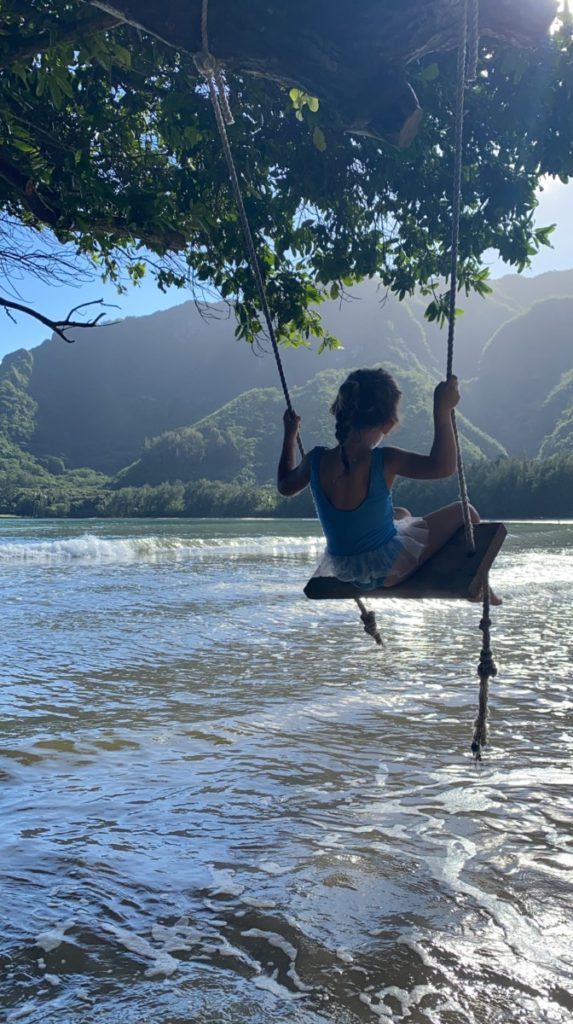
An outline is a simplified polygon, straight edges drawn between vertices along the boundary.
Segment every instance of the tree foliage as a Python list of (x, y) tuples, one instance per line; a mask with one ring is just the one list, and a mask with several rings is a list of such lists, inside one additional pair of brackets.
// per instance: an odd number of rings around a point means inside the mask
[[(244, 516), (315, 517), (312, 499), (308, 489), (293, 499), (280, 498), (273, 485), (202, 479), (191, 481), (174, 480), (156, 485), (112, 487), (108, 479), (90, 470), (67, 471), (56, 476), (40, 468), (20, 452), (10, 451), (1, 441), (2, 467), (0, 474), (0, 513), (39, 517), (240, 517)], [(493, 462), (479, 461), (468, 466), (468, 483), (473, 499), (483, 515), (490, 518), (556, 517), (569, 519), (573, 514), (573, 456), (568, 452), (545, 459), (500, 459)], [(446, 481), (429, 482), (402, 479), (396, 487), (396, 501), (418, 514), (457, 498), (457, 482), (453, 477)]]
[[(136, 282), (150, 269), (160, 286), (190, 283), (238, 302), (238, 332), (251, 341), (259, 329), (253, 284), (206, 91), (188, 57), (108, 17), (96, 24), (89, 8), (67, 0), (0, 0), (0, 198), (3, 214), (34, 230), (49, 227), (60, 242), (69, 243), (96, 263), (105, 276), (120, 283), (125, 273)], [(327, 295), (336, 296), (355, 280), (378, 273), (387, 287), (401, 296), (448, 275), (455, 56), (447, 53), (410, 67), (410, 77), (427, 115), (412, 147), (402, 152), (376, 140), (347, 134), (335, 109), (289, 96), (289, 91), (267, 80), (235, 77), (229, 82), (235, 119), (232, 142), (281, 340), (294, 343), (323, 332), (315, 306)], [(573, 43), (570, 25), (566, 23), (538, 48), (526, 52), (501, 44), (483, 44), (478, 82), (468, 95), (467, 140), (463, 188), (461, 286), (485, 291), (487, 285), (479, 261), (485, 249), (495, 248), (509, 264), (522, 269), (549, 237), (549, 229), (534, 227), (535, 189), (541, 175), (573, 176)], [(436, 295), (430, 315), (441, 315), (440, 297)]]

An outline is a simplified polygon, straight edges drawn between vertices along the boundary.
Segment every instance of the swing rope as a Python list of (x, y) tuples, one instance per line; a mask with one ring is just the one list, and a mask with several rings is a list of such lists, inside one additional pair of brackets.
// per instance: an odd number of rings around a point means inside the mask
[[(249, 261), (254, 278), (261, 308), (270, 340), (287, 408), (290, 414), (294, 413), (269, 304), (262, 270), (245, 206), (241, 187), (226, 127), (234, 121), (228, 102), (225, 83), (220, 65), (209, 49), (208, 26), (208, 12), (209, 0), (202, 0), (201, 23), (201, 35), (202, 49), (200, 53), (194, 55), (194, 61), (198, 71), (204, 76), (206, 80), (220, 138), (230, 177), (233, 192), (248, 253)], [(355, 598), (365, 633), (373, 638), (380, 647), (383, 643), (377, 626), (374, 612), (368, 611), (361, 598)], [(301, 458), (306, 454), (299, 434), (297, 442)]]
[[(220, 67), (208, 48), (207, 20), (208, 12), (208, 0), (202, 0), (202, 52), (194, 57), (196, 67), (206, 79), (223, 150), (226, 160), (242, 229), (248, 252), (249, 260), (278, 371), (287, 408), (290, 413), (294, 412), (287, 384), (263, 277), (250, 225), (246, 211), (238, 175), (231, 148), (226, 126), (234, 122), (227, 100), (225, 84)], [(304, 453), (301, 439), (297, 438), (301, 457)]]
[[(464, 148), (463, 129), (468, 43), (468, 0), (462, 0), (460, 35), (457, 56), (457, 87), (455, 117), (455, 148), (452, 197), (452, 219), (449, 299), (446, 377), (450, 378), (453, 374), (453, 367), (458, 279), (459, 239), (462, 192), (463, 152)], [(455, 411), (452, 410), (452, 421), (456, 444), (458, 481), (468, 552), (475, 553), (475, 537), (471, 519), (469, 498)]]
[[(453, 366), (458, 278), (459, 236), (462, 195), (463, 152), (464, 148), (463, 126), (466, 84), (476, 78), (479, 46), (479, 0), (462, 0), (457, 61), (457, 86), (455, 116), (455, 151), (453, 179), (451, 253), (447, 351), (447, 378), (452, 376)], [(487, 744), (487, 731), (489, 680), (497, 675), (497, 667), (494, 661), (491, 646), (490, 589), (488, 572), (483, 583), (483, 610), (479, 628), (482, 632), (482, 644), (477, 671), (479, 678), (478, 710), (474, 723), (474, 730), (471, 747), (476, 762), (481, 760), (482, 748)], [(459, 494), (462, 505), (464, 525), (468, 555), (476, 551), (467, 485), (455, 410), (451, 412), (456, 445)]]

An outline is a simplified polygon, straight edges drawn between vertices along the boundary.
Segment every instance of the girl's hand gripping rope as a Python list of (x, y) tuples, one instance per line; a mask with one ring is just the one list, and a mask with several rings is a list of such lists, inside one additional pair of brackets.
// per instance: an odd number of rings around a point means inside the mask
[(439, 383), (434, 392), (434, 408), (436, 412), (451, 412), (458, 404), (460, 400), (459, 383), (457, 376), (453, 375), (446, 380)]
[(301, 417), (296, 414), (293, 410), (286, 409), (283, 418), (284, 434), (285, 440), (291, 441), (296, 440), (300, 430), (301, 421)]

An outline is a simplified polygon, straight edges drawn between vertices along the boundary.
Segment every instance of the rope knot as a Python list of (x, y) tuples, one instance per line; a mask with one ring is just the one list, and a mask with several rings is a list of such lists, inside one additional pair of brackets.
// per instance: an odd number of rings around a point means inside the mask
[(374, 611), (365, 611), (361, 613), (361, 618), (365, 633), (373, 638), (378, 645), (382, 646), (382, 639), (377, 627), (375, 615)]
[(477, 670), (480, 679), (485, 678), (496, 678), (498, 671), (497, 666), (493, 658), (492, 652), (490, 648), (482, 650)]
[(193, 55), (195, 65), (200, 74), (206, 78), (215, 113), (220, 115), (225, 125), (234, 125), (234, 119), (228, 102), (225, 79), (219, 62), (210, 51), (208, 27), (208, 6), (209, 0), (202, 0), (201, 27), (202, 50)]
[(483, 634), (483, 642), (477, 671), (481, 679), (486, 678), (494, 678), (497, 674), (498, 670), (494, 660), (491, 648), (490, 629), (492, 624), (489, 614), (489, 582), (486, 585), (484, 604), (484, 612), (479, 627)]
[(478, 710), (474, 724), (474, 733), (471, 748), (475, 761), (481, 761), (481, 756), (482, 748), (486, 746), (487, 740), (488, 699), (489, 691), (489, 676), (480, 676), (479, 703)]
[(214, 74), (217, 69), (217, 63), (214, 57), (209, 51), (202, 50), (192, 55), (196, 67), (199, 73), (206, 77)]

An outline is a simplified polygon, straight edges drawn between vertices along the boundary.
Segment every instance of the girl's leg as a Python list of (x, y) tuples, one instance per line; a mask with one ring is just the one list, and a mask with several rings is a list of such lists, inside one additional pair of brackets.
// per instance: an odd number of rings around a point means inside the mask
[(407, 509), (402, 507), (396, 506), (398, 507), (394, 507), (394, 519), (399, 520), (404, 518), (411, 517), (411, 512)]
[[(428, 542), (418, 564), (420, 565), (440, 550), (463, 524), (463, 514), (462, 503), (458, 501), (423, 516), (428, 527)], [(480, 518), (475, 508), (470, 505), (470, 515), (472, 523), (476, 524), (480, 522)]]
[[(458, 501), (430, 513), (423, 517), (428, 527), (428, 538), (426, 546), (417, 564), (408, 572), (396, 578), (389, 574), (384, 585), (391, 587), (414, 573), (417, 568), (441, 549), (463, 524), (463, 515), (462, 504)], [(474, 507), (470, 505), (470, 515), (472, 523), (479, 523), (481, 518)], [(491, 601), (493, 605), (501, 604), (501, 599), (491, 590)]]

